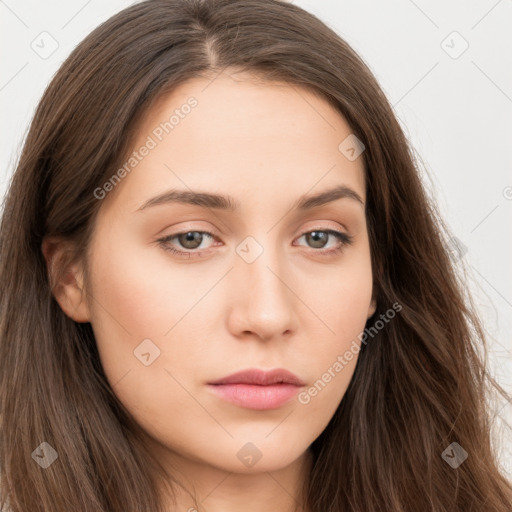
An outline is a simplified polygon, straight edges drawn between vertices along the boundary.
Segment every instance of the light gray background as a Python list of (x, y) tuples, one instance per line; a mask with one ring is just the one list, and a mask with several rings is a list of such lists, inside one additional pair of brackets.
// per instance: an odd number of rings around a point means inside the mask
[[(474, 294), (491, 341), (490, 367), (500, 383), (512, 392), (512, 345), (511, 341), (512, 279), (512, 236), (512, 0), (451, 1), (403, 0), (380, 1), (332, 0), (294, 0), (296, 4), (315, 14), (346, 39), (370, 66), (395, 109), (396, 114), (433, 181), (423, 174), (425, 185), (436, 200), (444, 217), (462, 246), (460, 262), (469, 270), (469, 286)], [(0, 143), (0, 193), (3, 197), (25, 134), (37, 103), (51, 77), (73, 48), (97, 25), (132, 2), (117, 0), (73, 0), (69, 1), (0, 0), (0, 39), (1, 43), (0, 108), (1, 122)], [(501, 449), (505, 468), (512, 476), (512, 433), (512, 405), (503, 401), (496, 409), (500, 433), (505, 441)]]

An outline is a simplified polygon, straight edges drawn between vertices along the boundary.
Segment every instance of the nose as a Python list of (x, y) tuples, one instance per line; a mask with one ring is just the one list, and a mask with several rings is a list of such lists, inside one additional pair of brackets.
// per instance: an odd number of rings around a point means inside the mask
[(249, 263), (242, 258), (237, 257), (232, 276), (234, 286), (231, 298), (232, 302), (228, 321), (230, 332), (239, 337), (248, 337), (251, 333), (264, 340), (276, 339), (285, 335), (289, 336), (296, 329), (297, 315), (296, 307), (299, 301), (293, 291), (292, 279), (284, 264), (283, 257), (278, 255), (276, 250), (265, 247), (261, 255), (254, 261)]

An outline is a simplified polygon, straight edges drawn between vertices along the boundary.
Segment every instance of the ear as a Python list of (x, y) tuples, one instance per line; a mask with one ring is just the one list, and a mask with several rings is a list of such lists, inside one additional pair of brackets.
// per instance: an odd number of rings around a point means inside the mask
[(52, 293), (58, 303), (65, 314), (75, 321), (84, 323), (90, 321), (90, 314), (88, 305), (84, 298), (84, 287), (82, 261), (78, 262), (70, 263), (70, 255), (73, 255), (72, 245), (67, 241), (53, 237), (44, 239), (41, 247), (46, 263)]
[(376, 309), (376, 301), (372, 296), (372, 299), (370, 305), (368, 309), (367, 319), (368, 319), (375, 313)]
[[(372, 294), (371, 301), (369, 307), (367, 316), (367, 320), (375, 313), (377, 308), (376, 291), (376, 283), (375, 278), (372, 284)], [(381, 275), (382, 275), (383, 271), (382, 268), (382, 264), (380, 260), (377, 260), (376, 264), (377, 268), (377, 274), (373, 271), (371, 272), (375, 275)]]

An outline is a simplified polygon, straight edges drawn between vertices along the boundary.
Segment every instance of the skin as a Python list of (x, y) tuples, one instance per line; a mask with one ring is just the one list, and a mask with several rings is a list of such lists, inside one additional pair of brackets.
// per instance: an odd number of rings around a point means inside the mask
[[(349, 161), (337, 147), (352, 131), (342, 116), (321, 98), (304, 89), (284, 84), (263, 82), (252, 75), (223, 73), (214, 80), (201, 78), (186, 82), (156, 103), (139, 126), (133, 150), (141, 147), (155, 128), (193, 95), (199, 103), (103, 200), (90, 249), (88, 294), (84, 294), (83, 262), (78, 262), (54, 292), (64, 312), (78, 322), (91, 322), (105, 373), (117, 396), (148, 435), (152, 449), (190, 491), (195, 491), (201, 506), (210, 512), (292, 510), (311, 463), (310, 445), (328, 425), (348, 386), (357, 361), (357, 355), (306, 405), (295, 399), (275, 410), (248, 410), (220, 399), (208, 390), (206, 383), (247, 368), (286, 368), (301, 378), (309, 389), (355, 341), (376, 309), (372, 297), (372, 270), (364, 206), (349, 197), (303, 212), (291, 208), (300, 196), (316, 194), (344, 183), (366, 200), (362, 157)], [(176, 203), (138, 209), (145, 201), (171, 188), (229, 194), (242, 206), (238, 213)], [(199, 249), (189, 249), (176, 238), (168, 244), (181, 251), (205, 251), (199, 257), (180, 257), (165, 250), (156, 239), (190, 230), (211, 232), (215, 238), (204, 237)], [(353, 235), (353, 243), (335, 255), (322, 254), (323, 246), (304, 234), (328, 228)], [(133, 354), (144, 338), (157, 345), (161, 354), (147, 367)], [(250, 264), (235, 250), (250, 235), (264, 251)], [(242, 464), (236, 454), (250, 441), (262, 455), (251, 468)], [(177, 510), (187, 510), (195, 505), (186, 492), (179, 490)], [(48, 261), (62, 249), (47, 242), (43, 245)], [(333, 235), (324, 241), (327, 249), (340, 246)]]

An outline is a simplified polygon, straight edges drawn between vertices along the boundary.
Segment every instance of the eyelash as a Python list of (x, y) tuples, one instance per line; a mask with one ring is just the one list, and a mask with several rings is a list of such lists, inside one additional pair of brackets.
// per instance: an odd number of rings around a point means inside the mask
[[(187, 233), (200, 233), (214, 239), (216, 237), (211, 233), (206, 231), (192, 230), (188, 230), (183, 232), (173, 234), (157, 240), (161, 247), (165, 250), (182, 257), (199, 257), (209, 250), (201, 251), (192, 250), (186, 251), (180, 251), (168, 244), (171, 240)], [(340, 243), (337, 247), (325, 250), (315, 250), (313, 247), (312, 250), (326, 256), (333, 255), (340, 253), (344, 250), (346, 246), (352, 245), (354, 237), (345, 233), (330, 229), (313, 229), (302, 234), (299, 238), (307, 234), (315, 232), (327, 233), (337, 238)]]

